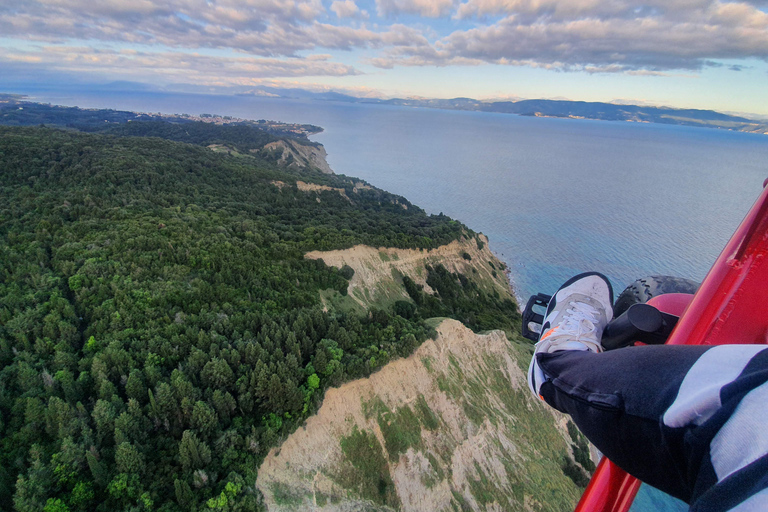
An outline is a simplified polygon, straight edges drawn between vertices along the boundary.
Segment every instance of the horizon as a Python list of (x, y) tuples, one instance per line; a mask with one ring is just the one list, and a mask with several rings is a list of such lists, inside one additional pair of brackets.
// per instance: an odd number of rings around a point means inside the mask
[(768, 116), (768, 3), (764, 0), (727, 1), (713, 0), (648, 0), (644, 2), (580, 0), (256, 0), (245, 3), (234, 0), (168, 0), (164, 2), (115, 0), (96, 6), (82, 0), (33, 0), (21, 4), (0, 6), (0, 64), (3, 68), (0, 91), (24, 94), (37, 87), (56, 89), (108, 87), (113, 82), (128, 82), (147, 91), (172, 93), (237, 94), (262, 87), (298, 88), (316, 92), (336, 92), (358, 97), (499, 100), (544, 99), (631, 104)]
[[(610, 100), (584, 100), (561, 97), (548, 98), (542, 97), (523, 98), (519, 97), (473, 98), (465, 96), (459, 96), (444, 98), (432, 98), (414, 95), (401, 97), (393, 96), (359, 96), (344, 90), (327, 89), (319, 91), (295, 87), (285, 89), (261, 86), (245, 92), (219, 91), (167, 90), (149, 88), (146, 83), (118, 82), (95, 84), (89, 84), (86, 90), (78, 89), (77, 94), (82, 96), (125, 93), (129, 94), (170, 95), (194, 95), (220, 97), (235, 96), (257, 97), (269, 100), (344, 101), (346, 100), (323, 97), (322, 94), (338, 94), (361, 100), (357, 103), (365, 103), (365, 100), (397, 100), (430, 101), (471, 100), (489, 104), (495, 102), (542, 101), (621, 105), (674, 110), (697, 110), (744, 117), (758, 123), (765, 123), (768, 119), (768, 114), (764, 115), (748, 112), (719, 110), (694, 107), (688, 108), (665, 104), (655, 104), (651, 102), (618, 99)], [(51, 102), (51, 95), (65, 95), (72, 92), (72, 87), (68, 84), (59, 87), (41, 88), (36, 86), (31, 90), (3, 90), (0, 83), (0, 95), (18, 96), (20, 101), (86, 109), (101, 108), (132, 111), (137, 113), (154, 114), (153, 109), (119, 108), (107, 106), (95, 107), (85, 106), (69, 102), (63, 103)], [(290, 94), (299, 92), (300, 96), (269, 94), (251, 94), (258, 89), (270, 90)], [(164, 115), (185, 115), (198, 116), (204, 114), (191, 112), (157, 112)], [(401, 105), (406, 108), (445, 108), (423, 105)], [(213, 116), (225, 115), (214, 112), (208, 112)]]

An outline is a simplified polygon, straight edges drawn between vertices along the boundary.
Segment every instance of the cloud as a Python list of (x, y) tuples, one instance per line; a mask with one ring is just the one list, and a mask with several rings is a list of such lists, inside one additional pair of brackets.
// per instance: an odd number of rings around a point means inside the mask
[[(164, 48), (187, 58), (194, 52), (242, 53), (261, 58), (255, 68), (258, 73), (341, 73), (343, 68), (329, 61), (315, 61), (312, 69), (299, 55), (347, 50), (365, 49), (367, 62), (382, 69), (400, 66), (439, 66), (492, 64), (595, 73), (629, 73), (637, 75), (663, 75), (675, 70), (696, 71), (723, 60), (768, 59), (768, 0), (723, 1), (719, 0), (644, 0), (641, 4), (628, 0), (376, 0), (378, 18), (372, 23), (359, 21), (369, 15), (353, 0), (325, 0), (301, 0), (97, 0), (0, 0), (0, 32), (4, 37), (44, 43), (68, 47), (78, 41), (91, 48), (81, 55), (96, 54), (95, 46), (108, 47)], [(222, 57), (220, 65), (236, 74), (246, 64)], [(404, 25), (399, 21), (420, 17), (415, 24)], [(41, 58), (45, 59), (36, 53), (25, 58)]]
[(325, 13), (321, 0), (211, 0), (171, 0), (162, 3), (143, 0), (100, 0), (96, 2), (89, 0), (0, 0), (0, 31), (5, 37), (54, 42), (74, 39), (154, 45), (163, 45), (176, 48), (231, 48), (264, 56), (292, 55), (296, 52), (317, 47), (314, 39), (322, 29), (315, 21)]
[(331, 62), (329, 55), (315, 55), (305, 58), (292, 58), (284, 59), (243, 57), (225, 58), (182, 52), (145, 52), (133, 50), (98, 50), (87, 47), (61, 46), (52, 46), (33, 50), (21, 51), (10, 48), (0, 48), (0, 65), (24, 63), (42, 64), (49, 72), (57, 70), (68, 74), (77, 73), (89, 74), (95, 77), (107, 77), (111, 80), (121, 79), (142, 80), (154, 83), (165, 83), (178, 82), (221, 86), (254, 85), (267, 78), (292, 78), (318, 76), (347, 76), (361, 74), (355, 67)]
[(367, 11), (361, 11), (354, 1), (355, 0), (336, 0), (331, 4), (330, 9), (335, 13), (338, 18), (351, 18), (360, 17), (367, 18), (368, 15)]
[[(363, 26), (351, 27), (325, 22), (329, 15), (320, 0), (171, 0), (162, 4), (145, 1), (104, 0), (95, 3), (90, 0), (0, 0), (0, 32), (4, 37), (52, 43), (67, 43), (73, 40), (88, 41), (92, 44), (111, 43), (166, 47), (176, 49), (211, 49), (234, 50), (264, 57), (293, 56), (320, 48), (331, 50), (348, 50), (356, 48), (379, 48), (386, 44), (385, 40), (399, 37), (390, 35), (390, 29), (385, 25), (374, 30)], [(359, 9), (353, 0), (335, 0), (330, 9), (338, 16), (354, 16), (365, 19), (368, 13)]]
[(396, 66), (454, 65), (461, 62), (518, 65), (593, 73), (631, 72), (635, 74), (657, 74), (672, 70), (699, 70), (711, 64), (714, 59), (738, 59), (753, 58), (768, 60), (768, 14), (745, 2), (724, 3), (713, 0), (648, 0), (642, 8), (622, 0), (611, 0), (599, 3), (594, 0), (469, 0), (457, 8), (457, 16), (462, 17), (505, 13), (500, 19), (490, 24), (452, 33), (428, 45), (420, 44), (387, 49), (385, 53), (372, 61), (374, 65), (385, 68)]
[(425, 17), (432, 18), (449, 15), (454, 6), (454, 0), (376, 0), (377, 12), (382, 16), (394, 16), (400, 14), (413, 14)]
[(597, 15), (614, 14), (622, 10), (621, 2), (613, 0), (574, 0), (570, 1), (556, 0), (468, 0), (460, 5), (455, 16), (461, 19), (466, 18), (510, 14), (529, 16), (540, 16), (545, 15), (557, 18), (571, 17), (588, 14)]

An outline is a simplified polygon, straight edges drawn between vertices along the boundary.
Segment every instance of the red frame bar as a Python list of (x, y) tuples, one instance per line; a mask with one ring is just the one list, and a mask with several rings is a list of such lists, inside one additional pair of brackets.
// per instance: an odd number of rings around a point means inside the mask
[[(762, 192), (716, 261), (680, 318), (667, 343), (672, 344), (712, 344), (743, 343), (768, 344), (768, 188), (765, 180)], [(602, 459), (574, 512), (628, 512), (641, 483), (610, 462), (606, 457)]]

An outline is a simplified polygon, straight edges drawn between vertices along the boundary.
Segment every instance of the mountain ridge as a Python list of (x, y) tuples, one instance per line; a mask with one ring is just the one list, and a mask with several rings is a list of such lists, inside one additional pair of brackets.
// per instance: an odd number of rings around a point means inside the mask
[(451, 110), (463, 110), (513, 114), (540, 117), (551, 117), (611, 121), (642, 122), (702, 127), (763, 134), (768, 134), (768, 123), (761, 119), (753, 119), (739, 115), (726, 114), (712, 110), (626, 104), (620, 103), (578, 101), (571, 100), (529, 99), (510, 101), (479, 100), (463, 97), (447, 99), (413, 98), (396, 98), (386, 99), (359, 97), (333, 92), (323, 92), (317, 93), (300, 89), (286, 89), (263, 87), (238, 95), (261, 95), (265, 92), (272, 97), (293, 98), (368, 104), (376, 104)]

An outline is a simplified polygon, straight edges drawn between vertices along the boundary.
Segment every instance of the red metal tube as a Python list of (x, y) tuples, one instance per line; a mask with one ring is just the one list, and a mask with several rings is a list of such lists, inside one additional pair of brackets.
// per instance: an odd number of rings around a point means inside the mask
[[(668, 340), (668, 344), (687, 344), (768, 343), (768, 186), (767, 179), (763, 184), (764, 189), (714, 264), (686, 309)], [(605, 458), (600, 463), (574, 512), (628, 512), (641, 483)]]

